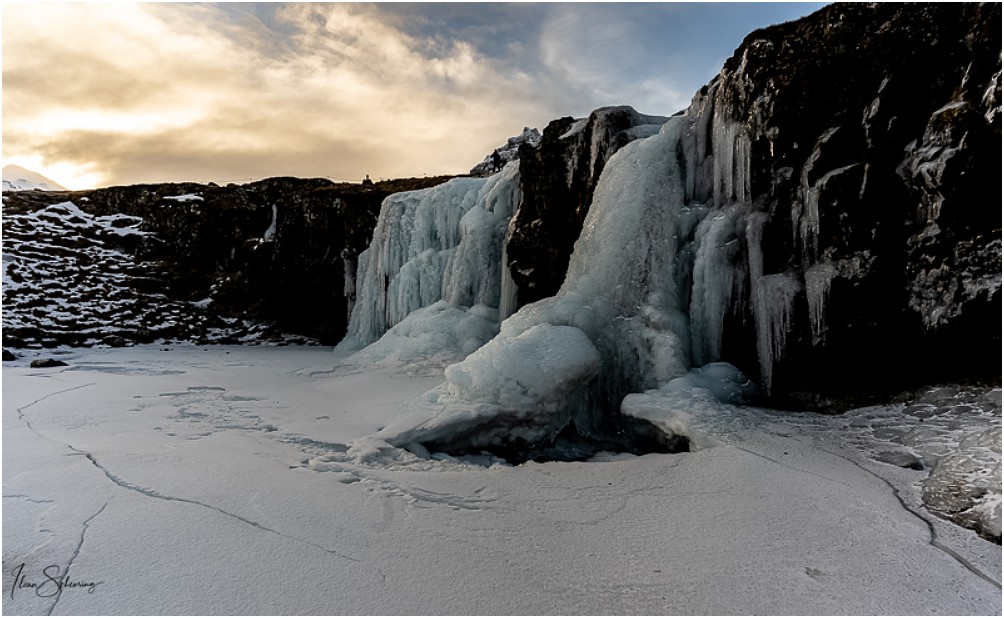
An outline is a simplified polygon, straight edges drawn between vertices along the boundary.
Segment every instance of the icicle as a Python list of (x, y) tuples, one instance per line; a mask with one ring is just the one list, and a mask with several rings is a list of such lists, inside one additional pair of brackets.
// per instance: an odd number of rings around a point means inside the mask
[(801, 171), (799, 193), (801, 205), (792, 209), (792, 230), (796, 233), (801, 244), (803, 269), (818, 260), (819, 212), (819, 201), (820, 191), (829, 177), (845, 169), (835, 170), (820, 178), (810, 186), (809, 178), (822, 154), (822, 148), (838, 130), (838, 126), (826, 130), (818, 139), (812, 152), (807, 159)]
[(694, 363), (700, 365), (719, 360), (721, 354), (722, 330), (726, 311), (731, 305), (736, 272), (734, 264), (739, 251), (736, 232), (737, 209), (733, 207), (716, 213), (704, 219), (698, 226), (695, 238), (697, 248), (693, 268), (693, 282), (690, 306), (691, 355)]
[(276, 233), (277, 225), (277, 206), (272, 204), (272, 216), (271, 221), (260, 242), (268, 242), (273, 241)]
[(786, 274), (774, 274), (761, 277), (756, 284), (754, 302), (754, 309), (757, 326), (757, 347), (764, 387), (769, 395), (773, 384), (773, 371), (776, 364), (785, 355), (787, 338), (793, 327), (794, 307), (795, 299), (803, 287), (796, 277)]
[(343, 249), (341, 256), (343, 263), (343, 274), (344, 278), (343, 287), (343, 294), (346, 300), (347, 306), (347, 316), (351, 316), (354, 308), (356, 297), (356, 284), (355, 280), (356, 272), (356, 260), (352, 258), (348, 249)]
[(501, 264), (501, 273), (499, 309), (499, 322), (503, 321), (517, 311), (517, 305), (518, 287), (512, 277), (508, 264), (508, 258), (506, 248), (509, 232), (503, 240)]
[(827, 328), (826, 323), (826, 307), (829, 297), (832, 280), (837, 274), (837, 269), (833, 264), (825, 262), (814, 265), (805, 271), (805, 283), (809, 312), (810, 325), (814, 346), (824, 342)]
[(746, 236), (750, 278), (751, 285), (753, 290), (763, 273), (763, 260), (762, 243), (763, 229), (768, 218), (768, 214), (763, 212), (755, 212), (748, 215), (746, 221)]

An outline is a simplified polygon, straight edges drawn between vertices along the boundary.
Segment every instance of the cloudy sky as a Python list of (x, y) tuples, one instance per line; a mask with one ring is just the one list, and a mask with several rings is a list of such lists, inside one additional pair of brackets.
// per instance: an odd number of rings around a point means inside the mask
[(543, 129), (549, 120), (566, 115), (581, 117), (600, 106), (628, 104), (645, 113), (669, 115), (685, 107), (696, 90), (714, 76), (748, 31), (808, 14), (822, 4), (505, 4), (463, 3), (449, 4), (83, 3), (79, 4), (3, 3), (3, 164), (20, 164), (72, 189), (145, 182), (184, 181), (242, 182), (268, 176), (287, 175), (357, 181), (367, 173), (375, 179), (466, 172), (496, 146), (529, 125)]

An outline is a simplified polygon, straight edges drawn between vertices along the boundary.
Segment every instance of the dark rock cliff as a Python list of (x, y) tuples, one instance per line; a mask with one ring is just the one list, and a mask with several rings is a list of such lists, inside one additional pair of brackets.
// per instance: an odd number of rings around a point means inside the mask
[[(1001, 134), (1000, 130), (1001, 4), (835, 4), (801, 20), (751, 33), (718, 77), (716, 111), (740, 124), (749, 148), (750, 212), (766, 213), (762, 220), (762, 274), (784, 273), (802, 282), (792, 336), (772, 367), (772, 391), (777, 394), (840, 389), (857, 392), (967, 376), (1000, 377), (1001, 254), (1000, 207)], [(754, 303), (746, 297), (728, 323), (724, 357), (749, 369)]]
[[(830, 403), (819, 396), (852, 396), (896, 390), (935, 380), (1000, 376), (1001, 254), (1001, 134), (1000, 130), (1001, 4), (834, 4), (800, 20), (752, 32), (714, 80), (699, 92), (687, 112), (693, 128), (679, 157), (687, 178), (687, 202), (711, 209), (708, 218), (725, 220), (714, 232), (723, 247), (735, 248), (719, 257), (733, 282), (718, 310), (717, 341), (692, 340), (692, 363), (726, 360), (759, 379), (776, 404)], [(537, 149), (520, 154), (524, 200), (512, 224), (507, 256), (521, 305), (555, 293), (560, 286), (603, 162), (610, 156), (588, 155), (596, 115), (573, 141), (570, 118), (552, 122)], [(682, 244), (680, 261), (695, 260), (698, 246), (709, 241), (708, 226), (700, 226)], [(692, 324), (705, 323), (714, 310), (691, 316)]]
[(522, 201), (510, 224), (511, 231), (506, 244), (509, 269), (518, 287), (518, 305), (524, 305), (555, 294), (561, 286), (575, 242), (579, 235), (596, 185), (606, 161), (619, 149), (631, 141), (654, 134), (668, 118), (640, 114), (630, 107), (599, 108), (587, 118), (576, 121), (570, 117), (553, 120), (545, 129), (539, 145), (525, 144), (520, 147), (519, 155)]
[(204, 342), (290, 340), (289, 334), (335, 344), (344, 335), (357, 255), (368, 245), (382, 199), (393, 192), (422, 188), (443, 182), (446, 178), (410, 179), (363, 185), (338, 184), (322, 179), (272, 178), (248, 184), (224, 186), (178, 183), (119, 187), (79, 192), (14, 192), (4, 194), (4, 251), (7, 264), (4, 291), (4, 346), (13, 347), (108, 344), (116, 345), (165, 339)]

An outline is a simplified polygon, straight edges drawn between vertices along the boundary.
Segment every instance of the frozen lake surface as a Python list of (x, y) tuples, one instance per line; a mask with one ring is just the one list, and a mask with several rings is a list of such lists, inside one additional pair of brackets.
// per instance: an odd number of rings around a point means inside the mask
[(1001, 548), (931, 513), (920, 502), (929, 471), (908, 468), (909, 458), (938, 457), (975, 430), (997, 432), (998, 476), (1000, 417), (974, 414), (961, 429), (920, 405), (895, 415), (886, 408), (865, 409), (838, 416), (792, 415), (683, 402), (701, 450), (683, 454), (601, 455), (590, 461), (484, 465), (422, 457), (390, 446), (373, 436), (399, 416), (403, 405), (443, 382), (441, 371), (410, 375), (403, 368), (340, 368), (330, 348), (151, 347), (73, 352), (66, 368), (30, 369), (23, 363), (5, 363), (3, 374), (3, 612), (12, 614), (1001, 614)]

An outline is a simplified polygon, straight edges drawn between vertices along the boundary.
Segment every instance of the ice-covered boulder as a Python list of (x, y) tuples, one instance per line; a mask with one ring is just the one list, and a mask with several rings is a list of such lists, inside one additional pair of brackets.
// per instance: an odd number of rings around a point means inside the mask
[(590, 386), (600, 372), (601, 356), (587, 335), (577, 327), (541, 324), (513, 336), (502, 334), (460, 362), (446, 368), (447, 385), (429, 393), (412, 407), (425, 408), (428, 418), (414, 426), (392, 427), (379, 434), (389, 442), (402, 447), (417, 442), (427, 449), (449, 452), (476, 452), (480, 449), (509, 448), (516, 444), (531, 445), (552, 440), (573, 420), (581, 420), (581, 411), (589, 408)]

